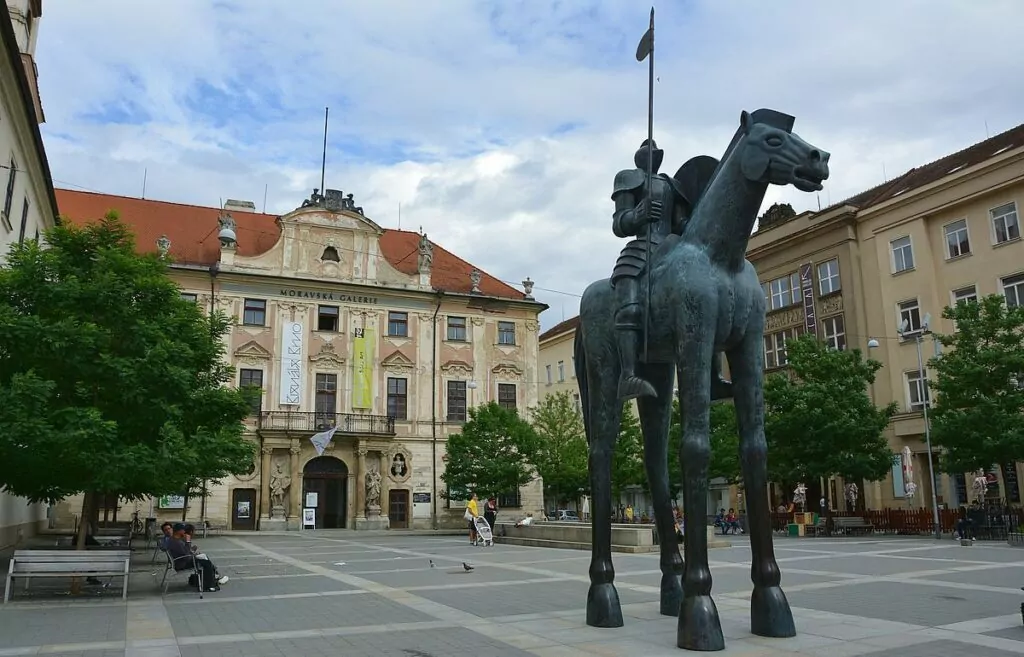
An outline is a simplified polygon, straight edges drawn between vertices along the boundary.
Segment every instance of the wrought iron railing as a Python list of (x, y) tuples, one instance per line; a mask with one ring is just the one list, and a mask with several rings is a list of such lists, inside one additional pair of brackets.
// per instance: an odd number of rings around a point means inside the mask
[(259, 418), (259, 428), (265, 430), (293, 431), (300, 432), (314, 432), (324, 431), (337, 426), (340, 433), (364, 434), (395, 436), (395, 419), (387, 416), (338, 413), (298, 412), (286, 411), (263, 411)]

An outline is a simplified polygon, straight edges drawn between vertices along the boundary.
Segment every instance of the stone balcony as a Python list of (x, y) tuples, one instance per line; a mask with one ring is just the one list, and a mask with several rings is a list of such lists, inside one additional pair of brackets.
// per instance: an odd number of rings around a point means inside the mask
[(262, 411), (259, 416), (257, 427), (261, 432), (278, 432), (290, 434), (305, 433), (311, 434), (327, 430), (337, 426), (339, 434), (386, 436), (391, 437), (395, 436), (395, 419), (387, 416), (341, 413), (302, 412), (288, 411)]

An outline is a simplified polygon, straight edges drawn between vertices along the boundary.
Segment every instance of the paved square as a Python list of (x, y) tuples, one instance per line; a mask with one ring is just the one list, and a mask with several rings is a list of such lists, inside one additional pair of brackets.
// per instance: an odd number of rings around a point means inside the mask
[[(117, 580), (110, 587), (86, 586), (82, 595), (70, 598), (66, 580), (34, 581), (27, 593), (18, 585), (13, 602), (0, 609), (0, 657), (43, 654), (88, 657), (138, 656), (155, 657), (251, 657), (289, 655), (431, 657), (479, 656), (613, 657), (686, 654), (675, 647), (676, 621), (658, 614), (658, 555), (615, 555), (616, 581), (627, 626), (617, 630), (601, 630), (584, 625), (589, 552), (501, 545), (476, 549), (457, 536), (321, 531), (279, 535), (241, 533), (202, 540), (202, 547), (231, 580), (219, 591), (200, 598), (177, 577), (164, 597), (158, 591), (164, 564), (151, 562), (151, 552), (135, 554), (128, 603), (121, 602)], [(818, 539), (775, 538), (784, 586), (795, 613), (799, 636), (785, 640), (766, 639), (749, 634), (750, 552), (745, 537), (733, 537), (733, 547), (711, 551), (714, 591), (728, 643), (722, 655), (922, 657), (969, 654), (982, 657), (1024, 654), (1024, 626), (1020, 613), (1024, 580), (1024, 551), (992, 541), (965, 548), (950, 540), (874, 537)], [(465, 573), (463, 561), (476, 567)]]

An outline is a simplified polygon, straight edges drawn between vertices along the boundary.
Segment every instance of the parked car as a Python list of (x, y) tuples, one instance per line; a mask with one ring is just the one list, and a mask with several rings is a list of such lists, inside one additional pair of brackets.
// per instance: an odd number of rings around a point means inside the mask
[(564, 522), (580, 522), (580, 518), (575, 510), (570, 510), (562, 509), (556, 511), (554, 515), (553, 520)]

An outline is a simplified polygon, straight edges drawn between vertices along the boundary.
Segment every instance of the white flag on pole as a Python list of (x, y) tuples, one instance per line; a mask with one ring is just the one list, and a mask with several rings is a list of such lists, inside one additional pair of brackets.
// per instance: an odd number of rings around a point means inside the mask
[(310, 439), (318, 454), (318, 456), (322, 456), (326, 448), (331, 441), (338, 427), (334, 427), (326, 431), (313, 435)]

